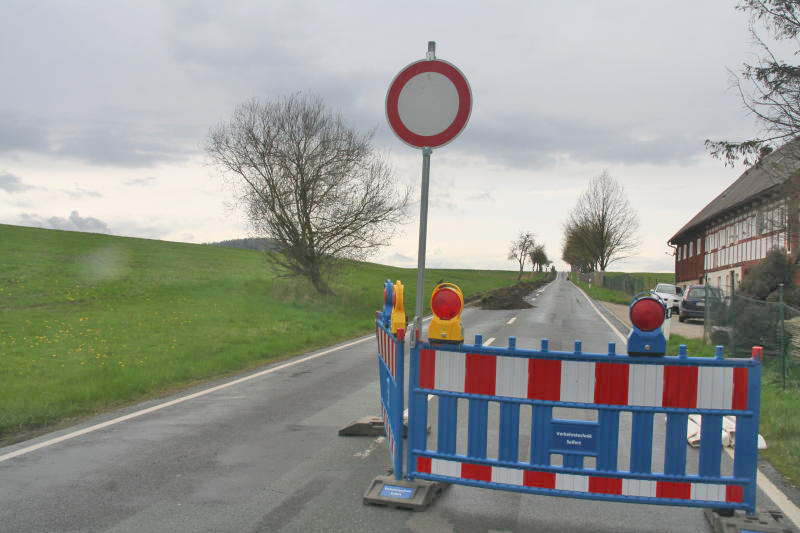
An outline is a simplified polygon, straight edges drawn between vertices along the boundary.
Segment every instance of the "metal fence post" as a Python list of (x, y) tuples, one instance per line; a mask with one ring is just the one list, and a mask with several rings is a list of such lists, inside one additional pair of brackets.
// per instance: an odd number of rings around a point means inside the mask
[(736, 316), (735, 303), (735, 276), (731, 276), (731, 295), (729, 317), (729, 324), (731, 329), (730, 342), (731, 344), (730, 353), (732, 357), (736, 357), (736, 327), (735, 320)]
[(786, 353), (784, 339), (784, 284), (780, 282), (779, 287), (779, 334), (780, 350), (782, 362), (781, 366), (782, 368), (782, 389), (785, 390), (786, 386)]

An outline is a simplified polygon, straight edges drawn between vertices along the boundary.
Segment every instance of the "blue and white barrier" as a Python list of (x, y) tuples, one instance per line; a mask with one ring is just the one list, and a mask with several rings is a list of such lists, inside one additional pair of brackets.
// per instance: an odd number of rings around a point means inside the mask
[(382, 319), (379, 312), (376, 322), (376, 335), (378, 351), (378, 362), (381, 396), (381, 413), (383, 420), (389, 452), (392, 459), (395, 479), (403, 479), (403, 431), (404, 387), (404, 330), (398, 330), (397, 336), (393, 335)]
[[(474, 345), (448, 345), (419, 342), (412, 348), (410, 364), (407, 477), (527, 493), (613, 501), (747, 510), (750, 515), (755, 512), (758, 428), (761, 366), (758, 359), (724, 359), (720, 348), (715, 358), (689, 358), (683, 346), (679, 356), (655, 357), (632, 357), (616, 354), (612, 343), (607, 354), (582, 353), (580, 341), (573, 352), (552, 352), (544, 339), (539, 350), (516, 349), (514, 337), (506, 348), (482, 346), (478, 335)], [(687, 473), (687, 427), (689, 414), (703, 415), (697, 473)], [(721, 473), (723, 416), (736, 417), (736, 444), (731, 476)], [(663, 471), (653, 471), (654, 439), (654, 417), (662, 413), (666, 418), (663, 442), (654, 443), (663, 448)], [(576, 408), (596, 412), (596, 421), (554, 418), (554, 408)], [(438, 398), (435, 443), (428, 443), (429, 395)], [(389, 423), (402, 430), (402, 401), (387, 408)], [(402, 343), (394, 342), (396, 382), (402, 384)], [(531, 410), (530, 431), (523, 435), (520, 407)], [(629, 464), (625, 469), (617, 466), (620, 446), (628, 447)], [(398, 473), (399, 434), (393, 430), (394, 473)], [(497, 404), (499, 423), (489, 427), (489, 404)], [(630, 432), (620, 432), (620, 414), (630, 413)], [(466, 432), (466, 453), (457, 453), (457, 434)], [(458, 400), (468, 402), (466, 421), (458, 418)], [(530, 441), (526, 461), (519, 458), (521, 439)], [(496, 452), (489, 454), (489, 435), (496, 434)], [(382, 396), (388, 367), (382, 367)], [(561, 465), (554, 464), (553, 455), (562, 456)], [(583, 465), (593, 457), (594, 468)], [(379, 341), (386, 331), (379, 326)]]

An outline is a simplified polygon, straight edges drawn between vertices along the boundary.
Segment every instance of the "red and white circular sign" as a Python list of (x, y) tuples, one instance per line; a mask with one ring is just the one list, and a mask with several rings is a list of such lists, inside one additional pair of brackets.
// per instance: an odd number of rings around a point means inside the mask
[(388, 122), (398, 137), (406, 143), (417, 148), (429, 147), (434, 148), (447, 144), (461, 132), (469, 119), (472, 107), (472, 97), (469, 84), (460, 70), (448, 62), (436, 59), (417, 61), (404, 68), (391, 83), (386, 98), (386, 113)]

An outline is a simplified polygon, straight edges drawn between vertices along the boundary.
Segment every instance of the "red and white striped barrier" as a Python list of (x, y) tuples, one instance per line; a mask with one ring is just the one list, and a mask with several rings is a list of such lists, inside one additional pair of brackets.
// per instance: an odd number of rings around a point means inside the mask
[(747, 407), (748, 368), (709, 366), (660, 365), (641, 363), (626, 357), (624, 362), (575, 361), (554, 359), (501, 356), (422, 349), (420, 353), (420, 388), (473, 394), (577, 403), (699, 409), (741, 410)]

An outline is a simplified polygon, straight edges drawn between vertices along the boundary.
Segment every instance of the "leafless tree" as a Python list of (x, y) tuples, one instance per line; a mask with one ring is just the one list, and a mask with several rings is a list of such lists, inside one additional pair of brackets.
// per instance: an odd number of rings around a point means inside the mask
[(639, 247), (638, 231), (639, 225), (637, 213), (630, 205), (621, 185), (609, 175), (606, 170), (590, 181), (588, 189), (581, 194), (565, 225), (566, 242), (575, 247), (574, 254), (603, 272), (612, 263), (630, 256)]
[(525, 264), (531, 252), (535, 246), (534, 234), (530, 232), (520, 232), (518, 238), (512, 242), (509, 250), (508, 259), (517, 261), (519, 265), (519, 270), (518, 281), (521, 279)]
[(270, 259), (285, 269), (286, 274), (306, 277), (319, 293), (328, 294), (332, 292), (327, 280), (330, 271), (343, 259), (363, 259), (378, 247), (389, 243), (399, 222), (405, 219), (410, 190), (397, 188), (392, 169), (371, 144), (372, 133), (362, 134), (346, 124), (341, 116), (329, 110), (319, 98), (294, 95), (270, 103), (254, 99), (237, 106), (230, 120), (212, 129), (207, 140), (206, 151), (215, 165), (231, 180), (256, 232), (277, 242), (277, 252), (267, 253)]

